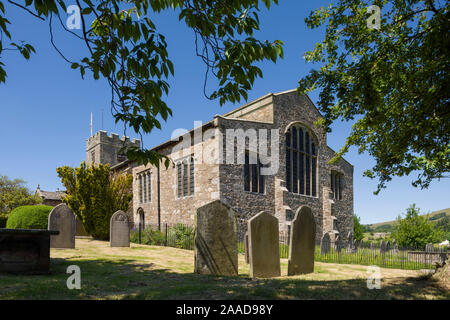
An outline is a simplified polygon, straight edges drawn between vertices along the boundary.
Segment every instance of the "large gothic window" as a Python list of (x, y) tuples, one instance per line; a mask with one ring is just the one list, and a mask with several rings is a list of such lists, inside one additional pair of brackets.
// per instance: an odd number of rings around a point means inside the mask
[(176, 166), (177, 174), (177, 194), (178, 198), (194, 195), (195, 189), (195, 167), (194, 158), (192, 154), (191, 157), (178, 162)]
[(294, 125), (290, 127), (285, 136), (286, 140), (286, 186), (289, 192), (316, 197), (317, 195), (317, 146), (310, 132), (299, 125)]

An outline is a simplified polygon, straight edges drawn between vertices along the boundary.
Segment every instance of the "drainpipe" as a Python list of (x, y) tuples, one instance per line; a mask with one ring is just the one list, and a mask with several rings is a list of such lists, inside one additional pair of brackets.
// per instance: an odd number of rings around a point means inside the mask
[(157, 170), (157, 193), (158, 217), (158, 230), (161, 231), (161, 213), (160, 196), (160, 169), (158, 165)]

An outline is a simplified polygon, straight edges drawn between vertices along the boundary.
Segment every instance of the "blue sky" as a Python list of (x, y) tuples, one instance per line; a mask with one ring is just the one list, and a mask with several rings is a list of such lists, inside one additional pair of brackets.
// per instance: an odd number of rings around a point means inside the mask
[[(61, 59), (51, 45), (47, 22), (40, 21), (18, 8), (6, 4), (7, 16), (13, 23), (9, 28), (16, 41), (24, 40), (32, 44), (37, 51), (28, 62), (15, 52), (8, 52), (0, 58), (5, 63), (8, 74), (7, 83), (0, 85), (0, 106), (1, 110), (0, 127), (0, 175), (24, 179), (33, 191), (39, 183), (43, 190), (63, 188), (56, 174), (56, 168), (63, 165), (76, 166), (86, 157), (85, 152), (86, 140), (90, 134), (90, 112), (94, 118), (93, 132), (103, 129), (109, 132), (123, 133), (123, 125), (115, 125), (110, 112), (110, 91), (105, 80), (95, 81), (89, 76), (82, 80), (78, 71), (71, 70), (68, 64)], [(169, 80), (171, 87), (167, 102), (175, 114), (164, 124), (162, 132), (157, 130), (144, 138), (144, 147), (149, 148), (169, 139), (172, 131), (178, 128), (191, 129), (196, 119), (205, 122), (213, 118), (215, 114), (222, 114), (239, 106), (230, 104), (220, 107), (218, 101), (209, 101), (203, 96), (204, 64), (195, 56), (194, 35), (172, 12), (151, 16), (168, 41), (169, 54), (175, 66), (175, 77)], [(264, 75), (264, 79), (258, 79), (249, 94), (249, 101), (271, 92), (279, 92), (295, 88), (299, 79), (307, 74), (312, 67), (303, 60), (303, 53), (313, 48), (314, 44), (323, 38), (322, 30), (307, 30), (304, 18), (313, 10), (330, 2), (329, 1), (284, 1), (261, 14), (261, 29), (256, 36), (260, 39), (281, 40), (285, 43), (285, 58), (276, 64), (266, 63), (261, 65)], [(428, 190), (420, 190), (411, 186), (412, 177), (396, 178), (378, 196), (372, 195), (378, 182), (364, 177), (361, 173), (373, 166), (374, 160), (366, 154), (360, 155), (353, 149), (344, 157), (354, 165), (354, 210), (364, 224), (394, 219), (414, 202), (424, 213), (449, 207), (450, 180), (434, 181)], [(86, 55), (83, 43), (64, 32), (55, 32), (55, 41), (67, 56), (74, 59)], [(337, 151), (342, 146), (351, 128), (351, 123), (340, 123), (333, 124), (333, 131), (328, 137), (328, 144)], [(318, 92), (309, 95), (316, 103)], [(135, 134), (129, 131), (128, 135), (134, 138)], [(102, 128), (102, 109), (104, 114)]]

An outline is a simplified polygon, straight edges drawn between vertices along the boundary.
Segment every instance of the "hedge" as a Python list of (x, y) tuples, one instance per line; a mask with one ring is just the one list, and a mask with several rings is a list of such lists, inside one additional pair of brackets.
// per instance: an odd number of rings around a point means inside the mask
[(8, 216), (8, 219), (6, 224), (6, 228), (15, 229), (48, 229), (48, 216), (53, 207), (45, 205), (29, 205), (15, 208)]

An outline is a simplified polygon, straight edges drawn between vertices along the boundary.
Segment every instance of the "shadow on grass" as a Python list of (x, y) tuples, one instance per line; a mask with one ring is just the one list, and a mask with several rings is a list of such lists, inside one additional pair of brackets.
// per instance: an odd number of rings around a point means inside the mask
[[(245, 275), (237, 277), (220, 277), (187, 273), (177, 273), (164, 269), (158, 269), (151, 263), (143, 265), (142, 260), (125, 259), (111, 260), (102, 259), (90, 260), (51, 259), (51, 274), (43, 276), (26, 276), (0, 275), (0, 299), (209, 299), (366, 299), (450, 299), (448, 291), (438, 283), (422, 278), (390, 279), (382, 279), (382, 288), (378, 290), (369, 290), (366, 283), (366, 279), (336, 280), (331, 281), (307, 280), (301, 277), (252, 280)], [(67, 267), (74, 264), (81, 268), (81, 290), (68, 290), (66, 282), (71, 275), (66, 273)]]

